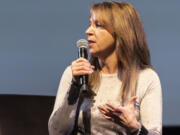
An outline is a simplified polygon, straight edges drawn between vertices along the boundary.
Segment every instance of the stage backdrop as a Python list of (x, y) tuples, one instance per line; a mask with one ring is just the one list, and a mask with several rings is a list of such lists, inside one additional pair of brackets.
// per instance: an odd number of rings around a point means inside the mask
[[(73, 60), (77, 58), (77, 54), (76, 41), (82, 38), (86, 38), (85, 31), (88, 26), (89, 10), (91, 6), (94, 2), (98, 2), (101, 0), (30, 0), (1, 0), (0, 3), (0, 94), (38, 95), (44, 95), (55, 96), (56, 94), (60, 78), (64, 70)], [(180, 7), (179, 9), (180, 1), (178, 0), (152, 0), (148, 1), (140, 0), (129, 0), (137, 9), (139, 11), (144, 24), (147, 39), (151, 53), (152, 63), (160, 77), (163, 91), (163, 125), (180, 125), (180, 111), (179, 107), (180, 99), (180, 83), (179, 79), (180, 73), (179, 71), (180, 67), (180, 21)]]

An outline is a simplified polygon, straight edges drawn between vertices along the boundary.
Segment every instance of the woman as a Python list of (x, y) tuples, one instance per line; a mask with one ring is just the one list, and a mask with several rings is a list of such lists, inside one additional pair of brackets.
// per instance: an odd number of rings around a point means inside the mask
[[(161, 85), (158, 76), (150, 64), (150, 56), (146, 41), (142, 22), (137, 12), (133, 6), (125, 2), (115, 2), (111, 1), (94, 4), (90, 13), (90, 24), (86, 32), (88, 39), (89, 51), (91, 55), (90, 62), (84, 58), (80, 58), (72, 62), (71, 66), (67, 67), (61, 79), (58, 91), (54, 108), (49, 121), (49, 131), (50, 135), (86, 134), (99, 135), (115, 135), (120, 134), (158, 135), (162, 134), (162, 102)], [(89, 75), (89, 87), (90, 89), (88, 94), (81, 94), (79, 82), (79, 75)]]

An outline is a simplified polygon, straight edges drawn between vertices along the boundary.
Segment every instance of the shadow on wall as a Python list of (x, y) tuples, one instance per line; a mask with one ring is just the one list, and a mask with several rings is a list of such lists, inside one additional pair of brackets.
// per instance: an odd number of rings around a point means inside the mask
[[(33, 96), (13, 95), (0, 95), (0, 135), (48, 135), (48, 120), (53, 108), (54, 104), (55, 97), (53, 96)], [(163, 135), (171, 135), (180, 134), (180, 126), (165, 126), (167, 127), (163, 127)]]

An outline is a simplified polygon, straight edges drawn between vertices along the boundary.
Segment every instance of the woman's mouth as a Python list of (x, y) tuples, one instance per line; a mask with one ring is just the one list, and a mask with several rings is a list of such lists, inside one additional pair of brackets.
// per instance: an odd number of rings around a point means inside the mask
[(96, 41), (88, 40), (88, 46), (91, 47), (95, 42)]

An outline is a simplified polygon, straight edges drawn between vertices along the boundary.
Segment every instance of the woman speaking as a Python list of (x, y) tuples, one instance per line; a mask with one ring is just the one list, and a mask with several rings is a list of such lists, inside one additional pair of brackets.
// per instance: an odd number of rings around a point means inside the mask
[[(108, 2), (103, 2), (94, 4), (90, 11), (89, 26), (86, 31), (88, 42), (89, 52), (91, 56), (89, 61), (83, 58), (78, 58), (77, 60), (73, 61), (71, 65), (67, 67), (62, 76), (56, 98), (54, 108), (48, 123), (50, 135), (75, 135), (73, 134), (83, 135), (158, 135), (162, 134), (162, 96), (160, 80), (157, 74), (152, 67), (150, 61), (150, 55), (146, 39), (142, 22), (138, 13), (133, 6), (126, 2), (119, 2), (112, 1)], [(83, 75), (89, 75), (89, 89), (87, 93), (83, 94), (80, 89), (81, 86), (78, 78)]]

